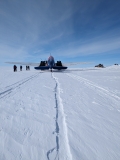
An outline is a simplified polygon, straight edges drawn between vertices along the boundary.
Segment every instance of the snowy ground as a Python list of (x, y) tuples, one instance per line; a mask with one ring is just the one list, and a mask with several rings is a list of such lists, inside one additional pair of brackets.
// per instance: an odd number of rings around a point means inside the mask
[(22, 72), (19, 71), (14, 73), (11, 68), (0, 68), (0, 160), (119, 160), (120, 158), (120, 66), (112, 66), (107, 68), (99, 69), (94, 68), (92, 69), (68, 70), (64, 72), (43, 72), (34, 70), (28, 71), (23, 70)]

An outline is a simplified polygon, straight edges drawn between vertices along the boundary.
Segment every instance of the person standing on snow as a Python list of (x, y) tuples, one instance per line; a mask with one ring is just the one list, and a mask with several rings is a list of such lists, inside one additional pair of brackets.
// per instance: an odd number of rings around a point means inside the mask
[(22, 66), (20, 66), (20, 71), (22, 71)]
[(17, 66), (15, 64), (13, 67), (14, 72), (18, 71), (17, 70)]

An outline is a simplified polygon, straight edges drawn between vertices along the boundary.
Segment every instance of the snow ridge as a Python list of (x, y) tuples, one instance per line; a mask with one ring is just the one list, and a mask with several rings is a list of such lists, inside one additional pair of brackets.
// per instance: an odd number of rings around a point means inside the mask
[[(55, 160), (58, 156), (58, 160), (59, 160), (59, 129), (58, 116), (58, 105), (57, 92), (58, 85), (57, 82), (54, 90), (55, 94), (55, 103), (56, 113), (55, 120), (55, 124), (56, 130), (55, 128), (56, 138), (56, 147), (52, 149), (47, 152), (47, 156), (48, 160), (50, 160), (49, 155), (50, 154), (56, 149), (56, 155)], [(53, 76), (52, 77), (53, 79)]]
[[(66, 120), (65, 116), (64, 109), (61, 97), (60, 98), (61, 87), (60, 89), (60, 84), (58, 80), (59, 79), (55, 77), (53, 73), (52, 72), (52, 77), (55, 81), (56, 82), (55, 91), (55, 95), (56, 111), (56, 120), (55, 118), (56, 124), (56, 132), (55, 130), (56, 134), (56, 149), (57, 153), (55, 159), (58, 157), (58, 160), (59, 160), (59, 147), (60, 149), (59, 144), (59, 129), (58, 117), (61, 112), (61, 114), (63, 126), (63, 133), (60, 133), (61, 134), (63, 134), (65, 145), (66, 151), (66, 155), (64, 156), (66, 160), (72, 160), (72, 155), (70, 149), (68, 137), (68, 133)], [(59, 111), (60, 109), (60, 113)]]

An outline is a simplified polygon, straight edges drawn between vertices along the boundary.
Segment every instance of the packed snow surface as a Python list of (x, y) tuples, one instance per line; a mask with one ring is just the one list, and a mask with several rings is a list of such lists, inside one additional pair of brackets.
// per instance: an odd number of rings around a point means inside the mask
[(29, 71), (21, 71), (13, 72), (11, 68), (0, 68), (0, 160), (120, 160), (120, 66), (112, 66), (106, 68), (98, 69), (94, 68), (84, 69), (70, 69), (63, 72), (53, 71), (55, 72), (44, 71), (37, 71), (33, 69)]

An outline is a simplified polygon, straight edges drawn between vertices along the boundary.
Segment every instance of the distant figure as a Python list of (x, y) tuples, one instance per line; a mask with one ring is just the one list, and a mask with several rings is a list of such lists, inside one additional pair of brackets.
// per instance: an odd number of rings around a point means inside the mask
[(22, 71), (22, 66), (20, 66), (20, 71)]
[(17, 66), (15, 64), (13, 67), (14, 72), (18, 71), (17, 70)]
[(28, 68), (28, 66), (26, 66), (26, 71)]
[(30, 70), (30, 67), (28, 65), (28, 70)]

